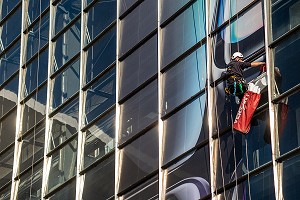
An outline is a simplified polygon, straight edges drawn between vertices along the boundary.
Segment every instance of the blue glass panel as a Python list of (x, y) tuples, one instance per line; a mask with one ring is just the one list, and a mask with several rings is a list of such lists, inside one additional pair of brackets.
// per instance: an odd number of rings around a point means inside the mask
[(2, 0), (2, 3), (1, 1), (2, 6), (0, 11), (1, 21), (17, 4), (22, 0)]
[(205, 32), (205, 1), (201, 0), (197, 1), (170, 23), (166, 27), (162, 29), (162, 58), (161, 62), (163, 68), (164, 67), (175, 59), (198, 42), (205, 37), (206, 33)]
[[(0, 178), (0, 188), (6, 184), (10, 181), (11, 181), (12, 177), (13, 166), (14, 158), (14, 146), (12, 146), (6, 151), (0, 155), (0, 164), (1, 162), (0, 171), (1, 169)], [(5, 199), (7, 199), (3, 197), (5, 196), (5, 192), (1, 191), (0, 192), (0, 199), (2, 200), (2, 198)], [(1, 136), (0, 137), (2, 140)]]
[(122, 14), (135, 3), (139, 0), (121, 0), (120, 3), (120, 15)]
[(0, 124), (1, 129), (0, 130), (0, 152), (3, 150), (15, 141), (16, 122), (16, 115), (17, 113), (15, 108), (7, 117), (1, 119)]
[(18, 96), (18, 90), (19, 76), (17, 75), (3, 88), (1, 89), (0, 94), (0, 118), (11, 109), (16, 106), (18, 99), (17, 94)]
[(76, 198), (76, 182), (74, 178), (74, 181), (73, 181), (65, 186), (50, 197), (49, 196), (49, 200), (64, 200), (62, 199), (75, 200)]
[(39, 17), (42, 12), (49, 6), (50, 1), (48, 0), (29, 0), (28, 11), (28, 25), (29, 25), (38, 17)]
[[(160, 18), (161, 23), (163, 22), (175, 13), (182, 7), (187, 3), (190, 1), (188, 0), (179, 0), (173, 1), (175, 0), (163, 0), (161, 3), (161, 20)], [(197, 0), (199, 1), (201, 0)]]
[(300, 166), (300, 156), (298, 155), (296, 156), (284, 161), (283, 164), (283, 174), (282, 179), (283, 195), (285, 200), (290, 200), (297, 199), (299, 196), (299, 190), (300, 172), (299, 170)]

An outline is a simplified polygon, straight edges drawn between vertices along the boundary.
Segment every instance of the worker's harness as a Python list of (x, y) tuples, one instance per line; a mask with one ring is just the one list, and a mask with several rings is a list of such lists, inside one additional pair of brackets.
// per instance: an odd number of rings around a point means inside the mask
[(227, 94), (231, 94), (235, 95), (235, 96), (244, 94), (245, 91), (246, 93), (247, 86), (246, 82), (244, 78), (238, 77), (232, 73), (232, 68), (230, 67), (227, 68), (227, 73), (229, 77), (226, 79), (232, 79), (233, 81), (233, 85), (228, 86), (230, 87), (225, 87), (225, 91)]

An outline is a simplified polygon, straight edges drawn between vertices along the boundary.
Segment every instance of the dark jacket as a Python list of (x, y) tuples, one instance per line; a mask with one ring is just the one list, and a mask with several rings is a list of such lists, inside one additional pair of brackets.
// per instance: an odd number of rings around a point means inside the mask
[(227, 71), (228, 75), (227, 82), (228, 86), (232, 86), (236, 80), (237, 84), (238, 83), (246, 81), (244, 79), (244, 75), (243, 70), (251, 66), (251, 63), (249, 62), (239, 62), (234, 60), (229, 63), (228, 63), (227, 67)]

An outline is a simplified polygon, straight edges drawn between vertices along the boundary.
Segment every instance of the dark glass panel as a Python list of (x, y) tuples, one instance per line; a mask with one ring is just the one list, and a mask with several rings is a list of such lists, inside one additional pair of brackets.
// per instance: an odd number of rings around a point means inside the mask
[(28, 11), (28, 25), (30, 25), (35, 19), (39, 17), (42, 12), (49, 6), (50, 1), (46, 0), (29, 0)]
[[(0, 164), (1, 162), (0, 169), (0, 188), (6, 184), (10, 181), (12, 180), (12, 176), (14, 157), (14, 146), (12, 146), (4, 153), (0, 154)], [(0, 199), (2, 200), (2, 195), (4, 195), (4, 193), (0, 192)], [(1, 142), (0, 144), (2, 145)]]
[(17, 4), (22, 0), (2, 0), (1, 4), (2, 4), (0, 8), (1, 8), (0, 13), (1, 13), (0, 15), (1, 21)]
[(75, 200), (76, 198), (76, 182), (75, 180), (73, 181), (54, 194), (50, 197), (49, 196), (49, 200), (64, 200), (62, 199), (69, 200)]
[(98, 159), (110, 152), (115, 148), (115, 110), (113, 110), (102, 118), (88, 129), (86, 132), (85, 144), (84, 149), (84, 166), (87, 167)]
[(78, 128), (78, 119), (79, 99), (77, 98), (71, 102), (67, 105), (55, 115), (54, 115), (52, 119), (51, 130), (51, 149), (55, 148), (76, 133)]
[(122, 14), (135, 3), (139, 0), (121, 0), (120, 3), (120, 15)]
[(100, 199), (107, 199), (113, 196), (114, 195), (114, 191), (115, 173), (114, 155), (108, 158), (91, 170), (86, 173), (85, 176), (85, 180), (83, 192), (83, 199), (94, 199), (97, 197)]
[(144, 1), (128, 15), (122, 20), (120, 22), (120, 46), (119, 55), (121, 56), (125, 53), (154, 30), (157, 26), (157, 1), (149, 0), (145, 0), (147, 1)]
[(11, 189), (11, 185), (10, 185), (5, 188), (3, 188), (3, 191), (1, 188), (0, 195), (0, 199), (3, 200), (10, 200)]
[(161, 59), (162, 68), (167, 65), (198, 42), (205, 37), (205, 2), (202, 0), (201, 1), (197, 1), (191, 6), (171, 22), (164, 28), (162, 30), (162, 61)]
[(158, 127), (155, 127), (131, 143), (125, 146), (121, 151), (121, 159), (122, 157), (120, 172), (120, 176), (119, 191), (121, 191), (140, 180), (151, 173), (158, 169), (159, 157), (158, 132)]
[(88, 44), (92, 40), (109, 25), (115, 20), (116, 20), (116, 4), (117, 6), (116, 0), (112, 0), (108, 1), (97, 1), (97, 3), (88, 11), (86, 35), (86, 44)]
[(52, 109), (56, 108), (65, 102), (79, 90), (80, 72), (80, 60), (79, 58), (76, 60), (61, 73), (56, 76), (53, 80)]
[(86, 58), (87, 56), (86, 65), (86, 83), (90, 82), (93, 79), (116, 60), (116, 28), (114, 27), (107, 33), (102, 37), (92, 46), (86, 51)]
[(209, 150), (208, 145), (190, 154), (186, 157), (179, 161), (174, 165), (167, 169), (169, 172), (166, 178), (167, 179), (166, 184), (166, 199), (199, 199), (204, 197), (210, 193), (210, 173), (209, 154)]
[(284, 161), (283, 164), (283, 174), (282, 179), (283, 195), (285, 200), (290, 200), (297, 199), (299, 195), (299, 189), (298, 185), (300, 180), (300, 170), (299, 172), (300, 164), (300, 156), (298, 155), (296, 156)]
[(71, 178), (76, 175), (77, 153), (77, 138), (76, 138), (57, 151), (56, 150), (52, 156), (51, 154), (51, 165), (48, 183), (48, 191), (51, 192), (56, 186), (60, 185)]
[(45, 128), (45, 123), (42, 123), (41, 125), (37, 127), (28, 135), (22, 138), (22, 147), (20, 159), (20, 169), (19, 171), (20, 173), (26, 169), (44, 156)]
[(19, 76), (15, 76), (0, 92), (0, 118), (17, 104), (18, 98), (17, 96), (18, 92), (18, 88)]
[(158, 116), (157, 111), (158, 107), (157, 96), (157, 81), (155, 81), (150, 84), (123, 104), (121, 106), (121, 112), (120, 139), (119, 143), (123, 142), (134, 135), (142, 130), (152, 123), (158, 120)]
[[(160, 21), (163, 22), (170, 17), (175, 13), (187, 3), (190, 1), (188, 0), (175, 0), (177, 1), (171, 0), (163, 0), (161, 3), (161, 12)], [(199, 0), (198, 0), (199, 2), (201, 1)]]
[[(81, 0), (62, 0), (57, 4), (56, 8), (55, 23), (55, 27), (54, 34), (56, 34), (63, 28), (73, 20), (81, 11)], [(80, 26), (79, 29), (80, 31)]]
[(35, 200), (42, 199), (41, 195), (42, 189), (42, 184), (43, 166), (43, 162), (41, 162), (37, 165), (20, 177), (20, 181), (18, 190), (17, 199), (31, 199)]
[(186, 100), (198, 92), (205, 87), (206, 83), (206, 56), (205, 45), (191, 54), (171, 69), (167, 71), (162, 75), (163, 79), (163, 100), (162, 113), (165, 114), (172, 110)]
[(9, 115), (0, 121), (0, 152), (3, 150), (15, 141), (16, 123), (16, 115), (17, 113), (15, 108)]
[(0, 84), (1, 84), (9, 78), (13, 74), (19, 69), (20, 59), (20, 41), (18, 41), (15, 45), (10, 48), (5, 54), (1, 56), (0, 61)]
[(127, 57), (124, 61), (120, 62), (120, 99), (121, 99), (128, 94), (133, 90), (150, 78), (157, 72), (157, 35), (154, 36), (142, 46)]
[(164, 121), (164, 138), (165, 144), (163, 154), (163, 164), (167, 163), (188, 150), (192, 148), (197, 144), (208, 138), (208, 132), (207, 117), (205, 101), (206, 95), (204, 94), (182, 109)]

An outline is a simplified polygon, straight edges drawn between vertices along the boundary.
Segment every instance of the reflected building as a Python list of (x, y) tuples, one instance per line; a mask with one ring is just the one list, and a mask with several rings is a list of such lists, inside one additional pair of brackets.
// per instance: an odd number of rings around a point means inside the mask
[[(162, 200), (255, 199), (297, 199), (299, 186), (300, 144), (300, 80), (298, 75), (300, 36), (300, 0), (87, 0), (1, 0), (0, 6), (0, 200), (47, 199), (53, 200), (74, 199)], [(226, 84), (223, 74), (232, 54), (237, 51), (243, 52), (246, 61), (265, 61), (267, 65), (267, 87), (262, 93), (258, 108), (254, 114), (249, 134), (243, 135), (231, 128), (238, 106), (233, 96), (227, 96), (224, 91)], [(251, 81), (261, 73), (258, 68), (250, 68), (245, 71), (246, 81)]]

